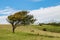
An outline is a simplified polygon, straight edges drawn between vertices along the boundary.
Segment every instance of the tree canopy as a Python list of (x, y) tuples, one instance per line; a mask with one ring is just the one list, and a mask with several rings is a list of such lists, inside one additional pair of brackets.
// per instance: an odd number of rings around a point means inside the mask
[(8, 16), (8, 20), (7, 21), (11, 24), (13, 28), (13, 33), (15, 29), (18, 25), (28, 25), (33, 23), (37, 20), (35, 19), (34, 19), (33, 15), (29, 15), (28, 13), (30, 12), (27, 11), (21, 11), (17, 12), (12, 15)]

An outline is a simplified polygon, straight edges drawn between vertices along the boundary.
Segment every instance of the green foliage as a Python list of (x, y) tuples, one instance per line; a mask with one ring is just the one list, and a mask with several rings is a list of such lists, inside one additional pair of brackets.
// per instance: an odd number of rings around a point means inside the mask
[(19, 24), (24, 24), (24, 25), (33, 23), (37, 20), (35, 19), (34, 19), (33, 15), (28, 15), (28, 12), (26, 11), (22, 11), (20, 12), (16, 12), (15, 14), (8, 16), (8, 22), (11, 23), (16, 24), (14, 25)]
[(28, 15), (23, 19), (22, 20), (21, 24), (26, 25), (28, 25), (33, 23), (37, 20), (33, 18), (33, 15)]

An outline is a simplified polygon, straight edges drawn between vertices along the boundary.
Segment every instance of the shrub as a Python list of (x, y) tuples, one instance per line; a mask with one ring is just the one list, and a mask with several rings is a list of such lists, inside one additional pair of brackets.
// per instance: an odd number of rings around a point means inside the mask
[(47, 31), (46, 28), (43, 28), (43, 31)]

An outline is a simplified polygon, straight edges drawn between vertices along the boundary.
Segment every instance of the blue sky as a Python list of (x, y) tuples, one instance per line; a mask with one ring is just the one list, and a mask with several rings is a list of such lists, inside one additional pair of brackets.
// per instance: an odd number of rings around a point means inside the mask
[(29, 10), (31, 12), (28, 14), (32, 14), (34, 17), (35, 18), (37, 19), (36, 23), (40, 22), (41, 23), (54, 22), (52, 21), (56, 22), (54, 21), (59, 22), (60, 22), (60, 0), (0, 0), (0, 24), (7, 24), (8, 22), (6, 20), (7, 16), (8, 16), (18, 11), (25, 10)]
[(18, 10), (32, 10), (37, 9), (43, 7), (45, 7), (43, 8), (53, 6), (60, 5), (60, 0), (0, 0), (0, 9), (2, 9), (6, 7), (7, 6), (11, 7)]

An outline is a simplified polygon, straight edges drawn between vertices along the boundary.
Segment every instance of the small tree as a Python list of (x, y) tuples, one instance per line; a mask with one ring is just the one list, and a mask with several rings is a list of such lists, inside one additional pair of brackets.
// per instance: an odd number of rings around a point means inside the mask
[(13, 33), (14, 33), (17, 26), (22, 24), (25, 25), (31, 24), (35, 22), (37, 20), (35, 19), (34, 19), (33, 15), (28, 15), (29, 12), (27, 11), (19, 11), (21, 12), (16, 12), (16, 13), (7, 17), (7, 21), (12, 25), (12, 29)]

